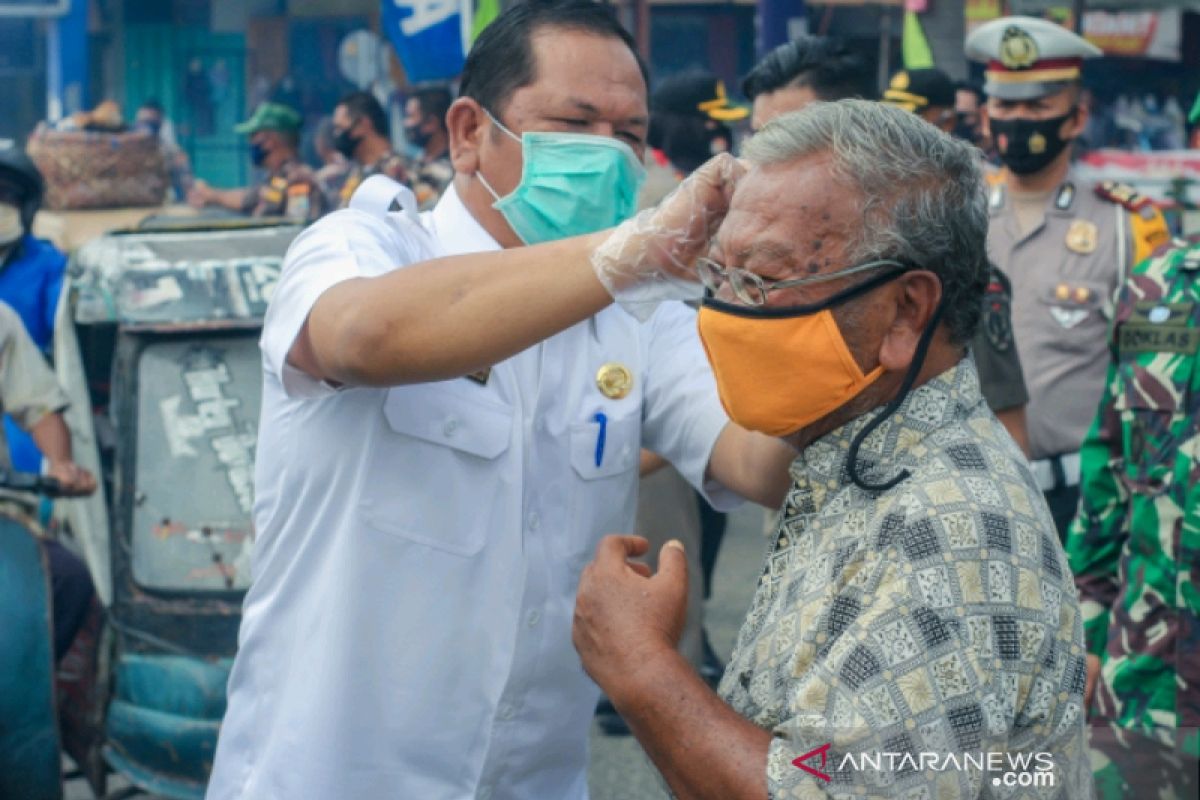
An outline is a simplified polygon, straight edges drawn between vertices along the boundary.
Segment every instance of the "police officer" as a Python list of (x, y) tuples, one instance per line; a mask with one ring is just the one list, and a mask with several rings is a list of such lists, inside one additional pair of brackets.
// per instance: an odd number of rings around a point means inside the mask
[(1150, 203), (1122, 185), (1084, 186), (1070, 173), (1071, 141), (1084, 132), (1089, 112), (1080, 99), (1082, 59), (1100, 54), (1100, 50), (1077, 35), (1049, 21), (1026, 17), (1006, 17), (982, 25), (966, 39), (967, 57), (986, 63), (985, 129), (993, 139), (1005, 168), (991, 179), (989, 256), (1013, 284), (1012, 316), (1016, 344), (1029, 386), (1028, 427), (1032, 463), (1061, 535), (1076, 510), (1079, 484), (1079, 445), (1092, 418), (1103, 384), (1107, 327), (1112, 317), (1112, 295), (1131, 267), (1169, 238), (1163, 219)]
[[(0, 150), (0, 299), (17, 313), (38, 350), (44, 353), (50, 348), (54, 329), (54, 322), (66, 266), (66, 256), (49, 242), (35, 237), (31, 231), (33, 220), (41, 205), (44, 184), (40, 172), (24, 152), (15, 146)], [(41, 465), (41, 453), (30, 436), (9, 417), (5, 417), (4, 427), (9, 446), (9, 455), (15, 468), (27, 472), (39, 472)]]
[(256, 217), (284, 217), (303, 222), (311, 222), (326, 213), (327, 204), (312, 170), (300, 160), (297, 150), (302, 119), (297, 111), (280, 103), (266, 102), (259, 106), (249, 120), (234, 127), (235, 132), (250, 136), (251, 159), (254, 166), (267, 172), (265, 180), (248, 187), (224, 190), (214, 189), (202, 180), (196, 180), (188, 194), (188, 202), (196, 207), (215, 206)]
[(1200, 241), (1177, 245), (1138, 265), (1118, 295), (1107, 375), (1097, 417), (1082, 445), (1082, 495), (1079, 514), (1069, 528), (1066, 547), (1081, 599), (1088, 649), (1088, 698), (1095, 697), (1090, 730), (1097, 788), (1101, 797), (1196, 797), (1200, 743), (1194, 731), (1200, 723), (1200, 648), (1194, 634), (1200, 627), (1196, 577), (1200, 574), (1200, 532), (1192, 521), (1198, 511), (1196, 493), (1200, 478), (1197, 444), (1200, 436)]
[[(1029, 452), (1025, 407), (1029, 398), (1012, 332), (1011, 317), (1011, 285), (1009, 279), (992, 264), (990, 268), (981, 323), (970, 347), (978, 367), (983, 396), (991, 409), (1023, 451)], [(955, 85), (943, 71), (934, 68), (899, 71), (893, 77), (880, 102), (906, 109), (947, 133), (952, 133), (957, 123)]]

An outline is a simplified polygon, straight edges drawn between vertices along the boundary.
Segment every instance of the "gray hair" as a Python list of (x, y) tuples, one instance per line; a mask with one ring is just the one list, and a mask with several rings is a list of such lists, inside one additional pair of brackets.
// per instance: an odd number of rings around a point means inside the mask
[(861, 194), (862, 223), (858, 240), (850, 242), (848, 256), (854, 264), (879, 259), (891, 259), (933, 272), (941, 280), (944, 306), (943, 319), (953, 343), (966, 344), (978, 328), (989, 269), (986, 251), (988, 216), (979, 152), (973, 147), (948, 136), (914, 114), (891, 106), (860, 99), (814, 104), (771, 121), (744, 145), (743, 154), (753, 164), (779, 163), (814, 154), (829, 154), (835, 175)]

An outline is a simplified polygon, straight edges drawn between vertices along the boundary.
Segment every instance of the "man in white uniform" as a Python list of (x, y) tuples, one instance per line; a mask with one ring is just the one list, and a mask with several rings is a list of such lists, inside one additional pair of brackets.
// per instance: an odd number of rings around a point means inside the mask
[(418, 219), (413, 194), (381, 176), (364, 183), (347, 210), (330, 215), (301, 235), (290, 250), (262, 334), (264, 389), (256, 481), (254, 568), (208, 797), (212, 800), (343, 798), (571, 800), (586, 797), (587, 731), (598, 693), (582, 669), (569, 637), (578, 575), (604, 533), (632, 529), (640, 446), (662, 453), (717, 506), (731, 506), (731, 490), (765, 504), (782, 502), (791, 452), (777, 440), (728, 424), (696, 336), (694, 315), (680, 302), (654, 305), (703, 252), (727, 205), (736, 166), (728, 157), (700, 170), (661, 206), (606, 232), (633, 211), (646, 129), (646, 81), (631, 40), (603, 5), (573, 0), (560, 4), (521, 4), (506, 12), (481, 35), (467, 60), (460, 97), (447, 115), (456, 179), (432, 213)]

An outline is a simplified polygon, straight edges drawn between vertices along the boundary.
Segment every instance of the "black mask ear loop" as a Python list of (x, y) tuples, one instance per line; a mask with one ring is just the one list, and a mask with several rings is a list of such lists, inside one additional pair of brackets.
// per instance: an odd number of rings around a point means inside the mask
[(924, 363), (928, 349), (945, 307), (944, 295), (936, 308), (927, 327), (922, 334), (912, 361), (897, 396), (887, 404), (882, 413), (868, 423), (852, 442), (848, 454), (848, 471), (852, 482), (863, 490), (880, 492), (889, 490), (908, 478), (911, 474), (909, 470), (903, 469), (890, 480), (877, 484), (870, 483), (861, 476), (858, 469), (858, 453), (865, 439), (887, 419), (897, 411), (907, 397)]

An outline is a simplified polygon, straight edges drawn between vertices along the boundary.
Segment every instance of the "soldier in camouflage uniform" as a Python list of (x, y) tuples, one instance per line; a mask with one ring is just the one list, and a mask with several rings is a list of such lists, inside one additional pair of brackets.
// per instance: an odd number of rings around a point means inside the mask
[(249, 120), (234, 127), (235, 132), (250, 136), (251, 160), (255, 167), (265, 170), (266, 176), (262, 181), (247, 187), (222, 190), (211, 187), (202, 180), (196, 180), (188, 194), (189, 203), (197, 207), (218, 206), (254, 217), (284, 217), (300, 222), (312, 222), (330, 209), (313, 171), (300, 160), (297, 149), (302, 118), (294, 109), (281, 104), (268, 102), (260, 105)]
[(335, 108), (332, 119), (335, 146), (351, 163), (351, 169), (340, 189), (338, 196), (331, 199), (338, 208), (346, 208), (355, 191), (367, 178), (381, 174), (406, 185), (411, 185), (410, 175), (405, 160), (393, 151), (390, 139), (390, 128), (385, 111), (373, 94), (359, 91), (343, 97)]
[(433, 208), (455, 175), (449, 152), (449, 136), (445, 120), (452, 98), (450, 91), (443, 87), (427, 87), (416, 91), (405, 102), (404, 130), (407, 141), (420, 149), (420, 155), (411, 166), (413, 189), (421, 210), (429, 210)]
[(1200, 752), (1200, 587), (1193, 580), (1200, 567), (1200, 380), (1200, 243), (1180, 243), (1137, 266), (1118, 294), (1110, 346), (1112, 357), (1098, 414), (1082, 446), (1082, 503), (1068, 533), (1067, 552), (1081, 597), (1092, 679), (1095, 685), (1091, 734), (1098, 792), (1105, 798), (1154, 798), (1197, 797), (1197, 758)]

